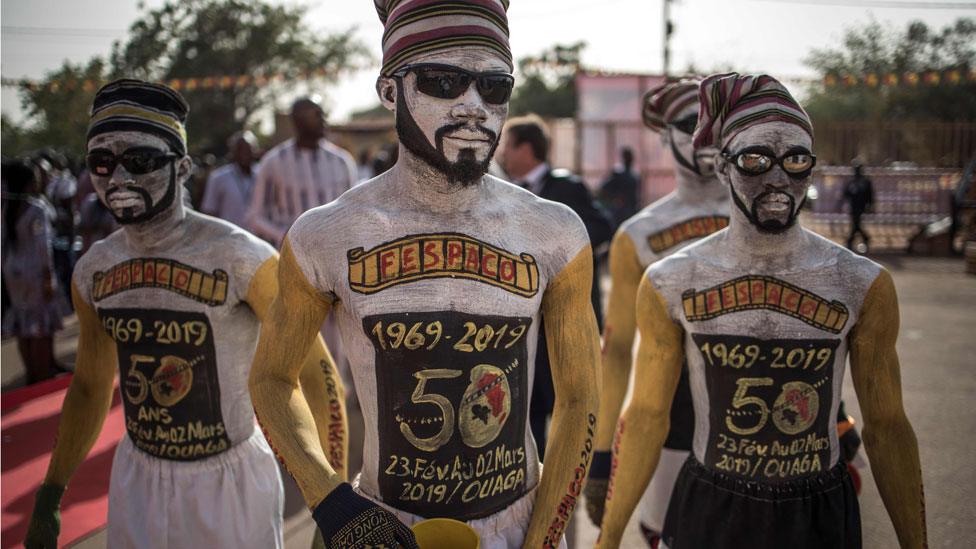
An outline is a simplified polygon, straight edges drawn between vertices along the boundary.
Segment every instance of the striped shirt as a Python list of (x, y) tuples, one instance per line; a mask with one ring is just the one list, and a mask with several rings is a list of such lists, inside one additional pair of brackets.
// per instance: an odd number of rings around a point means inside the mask
[(278, 145), (266, 153), (256, 170), (255, 184), (247, 217), (248, 226), (253, 233), (279, 246), (286, 232), (293, 222), (305, 211), (333, 201), (356, 183), (356, 164), (349, 153), (324, 139), (320, 140), (318, 149), (306, 149), (297, 146), (293, 138)]

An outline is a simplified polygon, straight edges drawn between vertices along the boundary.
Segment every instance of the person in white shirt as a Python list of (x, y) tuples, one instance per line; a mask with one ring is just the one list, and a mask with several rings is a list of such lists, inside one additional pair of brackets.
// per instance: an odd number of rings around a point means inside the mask
[(254, 185), (254, 175), (252, 167), (256, 160), (257, 139), (251, 131), (234, 132), (228, 140), (228, 149), (231, 161), (210, 174), (204, 193), (201, 208), (203, 212), (225, 220), (242, 227), (246, 226), (246, 218)]
[(292, 104), (291, 117), (296, 137), (288, 140), (271, 149), (262, 160), (257, 170), (255, 185), (247, 218), (248, 227), (253, 233), (278, 246), (294, 220), (307, 210), (331, 202), (354, 185), (357, 179), (356, 163), (350, 154), (325, 139), (325, 116), (317, 96), (299, 98)]

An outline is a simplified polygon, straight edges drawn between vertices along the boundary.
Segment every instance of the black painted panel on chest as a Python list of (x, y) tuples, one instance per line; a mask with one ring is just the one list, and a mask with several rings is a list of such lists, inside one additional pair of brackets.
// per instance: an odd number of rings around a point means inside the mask
[(453, 311), (375, 315), (364, 318), (363, 326), (374, 347), (376, 356), (380, 466), (379, 489), (383, 500), (394, 507), (426, 517), (446, 517), (466, 520), (486, 516), (506, 507), (525, 493), (526, 474), (525, 427), (528, 400), (527, 339), (531, 318), (476, 315)]
[(116, 341), (127, 432), (136, 447), (156, 457), (184, 461), (202, 459), (222, 452), (229, 448), (229, 441), (222, 417), (218, 374), (212, 327), (206, 315), (201, 313), (160, 309), (117, 309), (98, 309), (103, 328)]
[(733, 335), (692, 333), (691, 337), (702, 357), (709, 402), (709, 434), (705, 456), (706, 466), (736, 477), (768, 483), (791, 480), (824, 471), (830, 466), (830, 429), (835, 428), (831, 417), (834, 363), (840, 339), (763, 339)]

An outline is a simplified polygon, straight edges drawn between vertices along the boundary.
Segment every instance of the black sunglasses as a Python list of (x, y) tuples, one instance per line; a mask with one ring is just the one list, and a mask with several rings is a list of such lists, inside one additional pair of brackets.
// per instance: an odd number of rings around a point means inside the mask
[(412, 71), (416, 76), (416, 86), (418, 90), (426, 95), (442, 99), (454, 99), (466, 92), (473, 81), (476, 85), (476, 89), (485, 102), (491, 104), (504, 104), (509, 100), (514, 84), (514, 77), (510, 74), (503, 72), (473, 72), (451, 65), (431, 63), (420, 63), (405, 66), (395, 72), (393, 76), (401, 78)]
[(677, 130), (689, 135), (692, 135), (697, 125), (698, 118), (697, 114), (693, 114), (673, 122), (669, 125)]
[(773, 151), (765, 147), (749, 147), (737, 153), (722, 152), (722, 157), (734, 164), (739, 172), (748, 176), (755, 176), (763, 174), (771, 170), (775, 165), (779, 165), (788, 176), (794, 179), (803, 179), (809, 175), (816, 163), (816, 156), (805, 149), (799, 148), (791, 149), (778, 158)]
[(120, 163), (130, 174), (139, 175), (150, 173), (161, 168), (180, 156), (174, 153), (151, 148), (131, 148), (118, 155), (106, 150), (96, 150), (89, 153), (86, 157), (86, 163), (91, 173), (97, 176), (111, 176)]

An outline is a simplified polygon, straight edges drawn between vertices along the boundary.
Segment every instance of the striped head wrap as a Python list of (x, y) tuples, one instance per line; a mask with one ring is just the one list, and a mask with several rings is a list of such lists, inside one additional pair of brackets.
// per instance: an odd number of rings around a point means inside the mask
[(429, 52), (466, 46), (476, 46), (487, 48), (499, 57), (514, 71), (514, 66), (509, 45), (509, 32), (507, 18), (508, 0), (374, 0), (376, 10), (385, 27), (382, 40), (383, 58), (381, 72), (382, 76), (390, 76), (412, 58)]
[(699, 94), (700, 106), (699, 120), (694, 134), (693, 145), (697, 148), (705, 146), (722, 147), (744, 129), (764, 122), (779, 121), (797, 125), (813, 138), (813, 130), (809, 116), (781, 83), (769, 75), (742, 75), (735, 73), (711, 75), (701, 83)]
[(663, 132), (666, 126), (675, 120), (678, 114), (692, 104), (698, 105), (698, 91), (701, 80), (695, 79), (685, 79), (678, 81), (666, 83), (650, 90), (644, 95), (642, 103), (642, 116), (645, 126), (656, 132)]
[(96, 92), (91, 111), (91, 117), (87, 134), (87, 141), (99, 134), (116, 131), (137, 131), (153, 134), (165, 140), (175, 152), (182, 155), (186, 155), (186, 133), (184, 125), (189, 108), (184, 98), (176, 91), (162, 84), (151, 83), (135, 79), (119, 79), (105, 85)]

